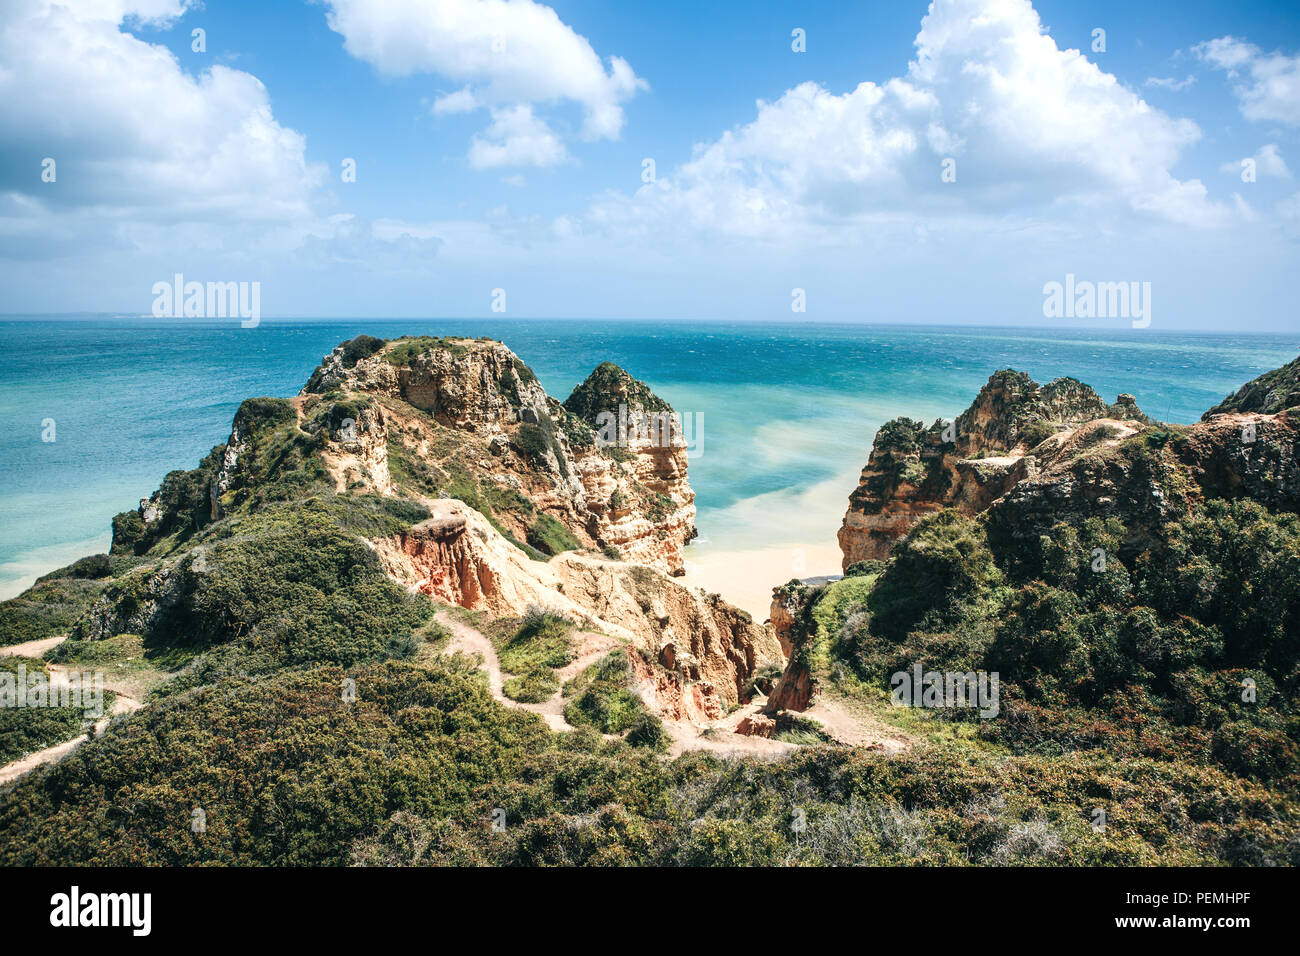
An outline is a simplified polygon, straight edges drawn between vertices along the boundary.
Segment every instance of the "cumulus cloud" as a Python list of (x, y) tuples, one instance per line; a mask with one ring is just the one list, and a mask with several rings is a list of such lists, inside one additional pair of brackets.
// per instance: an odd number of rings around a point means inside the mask
[(1265, 54), (1258, 46), (1231, 36), (1225, 36), (1196, 45), (1192, 50), (1197, 56), (1214, 67), (1227, 72), (1244, 117), (1253, 121), (1276, 122), (1300, 127), (1300, 55), (1288, 56), (1280, 52)]
[(706, 225), (741, 235), (770, 236), (832, 220), (850, 220), (870, 215), (1002, 213), (1065, 205), (1086, 209), (1117, 207), (1175, 223), (1215, 224), (1232, 215), (1231, 207), (1210, 201), (1200, 180), (1178, 180), (1170, 171), (1185, 148), (1200, 137), (1198, 126), (1155, 109), (1076, 50), (1061, 50), (1045, 32), (1029, 0), (935, 0), (915, 40), (916, 54), (906, 75), (882, 83), (864, 82), (846, 93), (835, 93), (814, 82), (802, 83), (773, 102), (758, 102), (756, 119), (696, 148), (694, 156), (670, 176), (642, 188), (632, 203), (609, 196), (591, 212), (595, 224), (627, 223), (646, 228), (658, 216)]
[(531, 106), (521, 104), (492, 111), (493, 121), (483, 134), (477, 135), (472, 140), (468, 157), (471, 167), (481, 169), (508, 166), (552, 166), (566, 161), (569, 157), (564, 145), (546, 123), (534, 115)]
[(1284, 160), (1276, 144), (1266, 144), (1251, 157), (1225, 163), (1220, 167), (1221, 171), (1238, 174), (1242, 172), (1248, 160), (1252, 160), (1256, 174), (1287, 179), (1292, 178), (1292, 174)]
[[(325, 171), (306, 162), (304, 136), (275, 121), (265, 86), (253, 75), (218, 65), (195, 77), (185, 73), (169, 50), (122, 31), (122, 24), (166, 26), (186, 11), (186, 0), (126, 0), (69, 4), (40, 0), (13, 0), (0, 17), (0, 188), (30, 197), (34, 216), (77, 209), (120, 213), (135, 221), (207, 218), (284, 221), (308, 214), (312, 191), (323, 181)], [(45, 157), (55, 160), (55, 182), (41, 182), (41, 163)], [(5, 231), (22, 228), (10, 221)]]
[[(570, 102), (583, 109), (582, 137), (589, 140), (618, 138), (625, 121), (622, 103), (647, 86), (624, 59), (612, 55), (605, 64), (587, 39), (575, 32), (548, 6), (527, 0), (327, 0), (329, 27), (343, 36), (346, 51), (388, 75), (435, 74), (465, 86), (435, 101), (434, 113), (462, 112), (481, 107), (492, 109), (494, 126), (505, 116), (514, 117), (507, 122), (523, 122), (518, 107)], [(498, 141), (485, 152), (495, 159), (487, 164), (547, 165), (557, 161), (554, 149), (511, 149), (501, 133), (489, 131), (486, 139)], [(471, 162), (476, 148), (481, 158), (485, 150), (472, 145)]]

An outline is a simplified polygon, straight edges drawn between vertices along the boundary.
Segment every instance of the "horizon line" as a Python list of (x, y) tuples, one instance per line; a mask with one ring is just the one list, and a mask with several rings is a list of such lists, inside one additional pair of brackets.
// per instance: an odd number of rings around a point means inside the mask
[[(1110, 320), (1068, 319), (1048, 322), (1027, 320), (1009, 323), (960, 323), (922, 320), (854, 319), (709, 318), (696, 316), (661, 317), (649, 316), (619, 317), (597, 316), (511, 316), (501, 314), (488, 316), (413, 315), (386, 316), (372, 315), (288, 315), (260, 316), (260, 322), (389, 322), (415, 321), (430, 322), (559, 322), (700, 323), (750, 325), (811, 325), (915, 327), (957, 329), (1023, 330), (1027, 329), (1078, 332), (1113, 332), (1203, 334), (1230, 334), (1242, 336), (1279, 336), (1290, 330), (1244, 330), (1229, 327), (1217, 328), (1178, 326), (1136, 329), (1124, 324), (1102, 324)], [(155, 316), (147, 313), (69, 311), (65, 312), (0, 312), (0, 321), (47, 321), (91, 319), (168, 322), (197, 325), (219, 325), (238, 321), (238, 316), (223, 318)]]

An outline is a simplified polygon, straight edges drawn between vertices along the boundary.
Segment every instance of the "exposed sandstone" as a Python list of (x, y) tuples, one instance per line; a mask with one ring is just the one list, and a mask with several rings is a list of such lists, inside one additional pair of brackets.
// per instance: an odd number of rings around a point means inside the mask
[[(1273, 509), (1295, 510), (1300, 503), (1300, 460), (1297, 456), (1298, 418), (1287, 411), (1209, 412), (1194, 426), (1169, 426), (1156, 423), (1142, 413), (1131, 395), (1123, 394), (1109, 407), (1085, 384), (1062, 378), (1040, 388), (1022, 373), (1003, 371), (993, 375), (969, 408), (949, 427), (938, 421), (928, 428), (908, 418), (893, 420), (880, 429), (839, 533), (845, 568), (856, 561), (887, 558), (894, 543), (925, 515), (950, 507), (968, 515), (986, 514), (993, 541), (1031, 546), (1057, 522), (1092, 517), (1121, 519), (1135, 536), (1156, 536), (1162, 523), (1207, 498), (1250, 497)], [(1225, 406), (1286, 407), (1300, 360), (1245, 385)]]
[(521, 614), (533, 605), (562, 613), (629, 643), (631, 667), (643, 698), (658, 713), (670, 719), (704, 721), (717, 719), (740, 700), (745, 683), (762, 666), (783, 661), (780, 646), (771, 630), (720, 599), (683, 586), (660, 570), (579, 554), (563, 554), (547, 562), (533, 561), (498, 533), (481, 515), (458, 500), (428, 501), (434, 516), (401, 535), (374, 543), (386, 572), (409, 588), (444, 602), (498, 614)]
[[(115, 521), (114, 549), (144, 553), (170, 535), (180, 541), (211, 523), (271, 501), (332, 494), (372, 494), (423, 502), (432, 514), (400, 534), (369, 541), (387, 574), (416, 594), (495, 615), (518, 615), (535, 606), (557, 611), (625, 642), (637, 689), (654, 711), (674, 721), (715, 722), (738, 703), (758, 670), (783, 663), (782, 649), (771, 629), (720, 599), (672, 580), (683, 568), (683, 547), (695, 534), (695, 509), (681, 422), (645, 384), (605, 362), (562, 404), (547, 395), (533, 373), (503, 344), (487, 340), (418, 338), (389, 342), (362, 336), (331, 351), (295, 399), (249, 399), (235, 417), (230, 437), (195, 470), (171, 474), (156, 494)], [(141, 579), (132, 600), (103, 600), (87, 622), (90, 637), (146, 629), (177, 600), (178, 569), (166, 563)]]
[[(531, 503), (496, 508), (488, 517), (519, 542), (543, 536), (534, 526), (542, 514), (561, 523), (582, 547), (608, 550), (631, 562), (682, 574), (684, 544), (694, 536), (694, 495), (688, 483), (686, 447), (671, 409), (646, 386), (609, 362), (599, 367), (563, 405), (548, 396), (530, 369), (501, 342), (465, 339), (400, 339), (350, 363), (347, 342), (326, 356), (304, 390), (303, 397), (368, 396), (377, 400), (381, 429), (374, 434), (359, 417), (357, 447), (330, 448), (325, 455), (341, 486), (358, 482), (381, 493), (448, 493), (467, 471), (481, 484), (492, 483), (481, 495), (514, 500), (515, 493)], [(389, 478), (391, 454), (367, 439), (372, 434), (399, 452), (407, 469), (435, 468), (444, 479), (438, 487), (396, 489)], [(613, 443), (601, 442), (597, 419), (604, 412), (620, 415), (635, 421), (640, 412), (664, 413), (669, 426), (661, 434), (623, 428)]]
[(983, 512), (1021, 482), (1035, 478), (1044, 464), (1068, 453), (1070, 438), (1090, 423), (1110, 422), (1101, 429), (1112, 438), (1127, 436), (1150, 423), (1130, 395), (1120, 395), (1115, 405), (1108, 405), (1088, 386), (1068, 377), (1040, 386), (1023, 373), (1005, 369), (992, 375), (969, 408), (952, 423), (937, 421), (929, 427), (907, 417), (889, 421), (878, 432), (838, 536), (845, 568), (858, 561), (886, 559), (894, 543), (925, 515), (950, 507), (971, 515)]

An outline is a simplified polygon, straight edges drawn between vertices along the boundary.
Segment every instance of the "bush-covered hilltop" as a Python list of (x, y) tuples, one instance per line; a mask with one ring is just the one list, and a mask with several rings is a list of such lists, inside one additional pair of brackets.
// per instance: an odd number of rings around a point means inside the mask
[[(1185, 428), (1151, 422), (1126, 395), (1109, 405), (1069, 378), (1041, 388), (1017, 373), (998, 373), (951, 437), (903, 418), (882, 429), (855, 503), (873, 552), (833, 583), (778, 588), (772, 621), (789, 654), (785, 666), (755, 655), (765, 632), (739, 611), (691, 595), (666, 575), (693, 515), (684, 475), (668, 471), (664, 449), (594, 447), (589, 421), (613, 402), (657, 410), (662, 402), (615, 366), (602, 366), (561, 406), (499, 342), (358, 337), (334, 350), (297, 398), (246, 401), (227, 442), (191, 471), (171, 472), (153, 497), (114, 521), (114, 551), (60, 569), (0, 608), (0, 646), (67, 636), (31, 668), (105, 669), (109, 688), (143, 703), (61, 760), (0, 786), (0, 864), (540, 865), (961, 864), (1018, 865), (1295, 864), (1300, 856), (1300, 494), (1296, 478), (1298, 415), (1271, 398)], [(914, 669), (999, 674), (998, 713), (892, 706), (891, 677)], [(0, 726), (9, 756), (82, 732), (80, 713)], [(762, 758), (724, 746), (723, 725), (761, 706), (775, 732)], [(725, 711), (685, 746), (679, 721), (655, 716), (694, 700)], [(505, 612), (486, 597), (532, 602), (537, 582), (558, 582), (554, 609)], [(479, 660), (453, 650), (470, 624), (486, 637)], [(452, 573), (465, 611), (435, 601)]]

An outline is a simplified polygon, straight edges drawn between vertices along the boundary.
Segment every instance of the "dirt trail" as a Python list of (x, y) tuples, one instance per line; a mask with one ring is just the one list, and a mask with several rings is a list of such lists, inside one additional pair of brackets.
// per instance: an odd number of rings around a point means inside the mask
[[(475, 628), (442, 611), (434, 619), (451, 631), (452, 636), (445, 653), (460, 652), (481, 657), (488, 676), (489, 690), (493, 698), (508, 707), (530, 711), (541, 716), (553, 731), (570, 731), (574, 729), (563, 717), (564, 699), (560, 690), (542, 703), (525, 703), (508, 698), (503, 691), (504, 679), (495, 648), (487, 637)], [(574, 636), (578, 642), (578, 657), (562, 668), (556, 670), (556, 675), (561, 685), (601, 658), (619, 644), (615, 639), (595, 632), (579, 631)]]
[(0, 656), (21, 656), (39, 658), (47, 651), (57, 646), (65, 640), (68, 635), (64, 634), (8, 646), (0, 647)]
[[(734, 733), (734, 726), (741, 717), (740, 712), (710, 727), (702, 727), (689, 722), (664, 720), (662, 726), (671, 739), (669, 754), (674, 757), (688, 750), (705, 750), (724, 756), (752, 755), (765, 756), (780, 756), (798, 749), (797, 745)], [(444, 653), (460, 652), (482, 656), (492, 696), (506, 706), (530, 711), (542, 717), (553, 730), (570, 731), (574, 729), (563, 717), (564, 700), (560, 691), (543, 703), (527, 704), (512, 700), (503, 694), (503, 678), (495, 648), (487, 637), (471, 626), (443, 611), (436, 614), (436, 620), (451, 631), (452, 639)], [(576, 659), (555, 672), (561, 684), (575, 676), (620, 644), (616, 639), (595, 632), (581, 631), (574, 635), (578, 642)], [(618, 739), (617, 735), (606, 734), (606, 739)]]
[[(0, 768), (0, 785), (6, 784), (43, 765), (57, 762), (91, 737), (88, 733), (29, 754)], [(143, 707), (140, 701), (124, 694), (113, 683), (105, 682), (104, 689), (117, 694), (108, 714), (94, 723), (94, 734), (98, 735), (106, 729), (113, 717), (131, 713)], [(37, 657), (66, 639), (66, 635), (0, 648), (0, 656), (22, 656)], [(50, 687), (56, 689), (68, 686), (73, 669), (62, 665), (49, 664), (47, 668)]]
[(849, 746), (876, 749), (892, 754), (901, 753), (911, 749), (914, 743), (899, 730), (882, 723), (870, 716), (861, 712), (849, 702), (822, 694), (815, 699), (813, 706), (798, 715), (817, 722), (827, 734), (840, 743)]
[(670, 756), (675, 757), (687, 751), (702, 750), (726, 757), (751, 756), (773, 758), (789, 754), (800, 749), (799, 745), (763, 737), (735, 733), (735, 726), (752, 710), (752, 706), (737, 709), (733, 714), (707, 727), (701, 727), (685, 721), (663, 721), (664, 728), (671, 736)]

